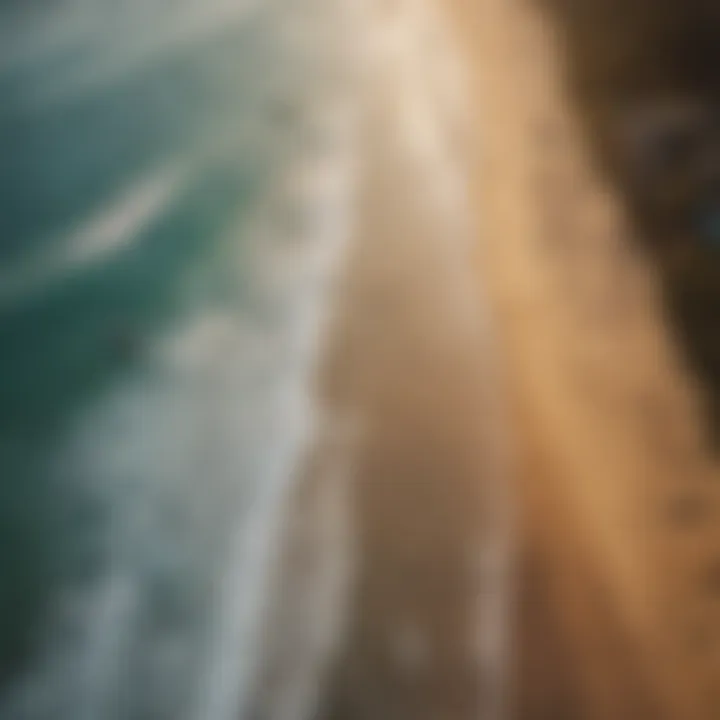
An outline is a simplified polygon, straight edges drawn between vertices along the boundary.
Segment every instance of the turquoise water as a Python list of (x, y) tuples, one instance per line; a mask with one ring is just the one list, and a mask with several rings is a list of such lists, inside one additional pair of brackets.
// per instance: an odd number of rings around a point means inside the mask
[[(233, 716), (239, 699), (205, 687), (203, 665), (215, 662), (218, 608), (228, 601), (220, 588), (249, 487), (283, 474), (305, 425), (299, 389), (305, 355), (312, 350), (313, 294), (320, 284), (301, 270), (325, 232), (304, 227), (319, 222), (328, 202), (318, 195), (316, 211), (276, 190), (299, 156), (316, 150), (305, 107), (315, 108), (317, 39), (303, 50), (282, 28), (293, 27), (290, 3), (272, 2), (158, 0), (70, 0), (60, 4), (0, 5), (0, 571), (0, 716), (12, 720), (203, 717), (203, 695), (216, 710), (207, 719)], [(297, 271), (282, 276), (283, 254), (297, 252)]]

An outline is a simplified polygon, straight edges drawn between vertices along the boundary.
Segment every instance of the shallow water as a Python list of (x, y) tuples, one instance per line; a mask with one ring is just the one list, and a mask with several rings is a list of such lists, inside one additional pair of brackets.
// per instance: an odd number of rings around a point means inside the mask
[(352, 200), (352, 108), (337, 74), (352, 65), (339, 3), (275, 0), (66, 0), (62, 2), (0, 5), (0, 532), (0, 717), (9, 720), (187, 719), (221, 720), (238, 717), (253, 664), (253, 642), (280, 501), (316, 419), (306, 383), (322, 336), (325, 301), (347, 237)]

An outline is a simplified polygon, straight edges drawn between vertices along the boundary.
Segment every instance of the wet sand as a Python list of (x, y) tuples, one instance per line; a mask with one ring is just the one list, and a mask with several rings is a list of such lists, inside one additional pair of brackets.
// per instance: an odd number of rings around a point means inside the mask
[[(443, 207), (431, 159), (403, 146), (403, 114), (392, 107), (398, 91), (390, 80), (373, 89), (366, 131), (367, 154), (360, 201), (361, 221), (356, 252), (351, 260), (338, 336), (323, 379), (330, 403), (352, 408), (362, 422), (363, 434), (354, 469), (354, 499), (358, 567), (348, 635), (339, 653), (323, 718), (471, 718), (501, 702), (504, 647), (484, 658), (481, 635), (484, 621), (503, 634), (504, 556), (512, 521), (507, 505), (508, 465), (502, 391), (494, 365), (497, 351), (481, 295), (475, 294), (468, 253), (471, 230), (461, 196), (450, 194), (457, 206)], [(494, 619), (487, 617), (495, 600), (502, 604)], [(501, 566), (487, 569), (488, 560)]]

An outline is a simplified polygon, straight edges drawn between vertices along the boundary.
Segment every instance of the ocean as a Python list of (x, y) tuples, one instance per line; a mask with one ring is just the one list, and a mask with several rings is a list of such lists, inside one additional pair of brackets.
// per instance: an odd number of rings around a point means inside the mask
[(0, 3), (0, 719), (9, 720), (224, 720), (240, 717), (256, 659), (253, 653), (282, 500), (319, 417), (311, 396), (312, 377), (328, 320), (328, 300), (348, 242), (353, 204), (355, 121), (352, 87), (357, 42), (346, 1), (308, 0), (37, 0)]

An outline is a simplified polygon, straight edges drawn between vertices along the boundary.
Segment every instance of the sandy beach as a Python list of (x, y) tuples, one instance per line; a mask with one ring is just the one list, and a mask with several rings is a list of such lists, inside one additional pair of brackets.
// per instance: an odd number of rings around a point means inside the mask
[[(327, 720), (506, 718), (690, 719), (717, 716), (717, 609), (699, 583), (718, 557), (717, 492), (708, 482), (715, 472), (704, 445), (695, 388), (665, 321), (654, 276), (644, 258), (633, 249), (632, 234), (618, 202), (593, 167), (563, 83), (562, 56), (545, 17), (521, 0), (424, 4), (411, 0), (382, 9), (378, 45), (365, 85), (358, 227), (338, 302), (340, 308), (319, 386), (328, 408), (357, 422), (348, 470), (354, 558), (341, 628), (315, 702)], [(322, 494), (316, 468), (300, 486), (299, 506)], [(700, 516), (677, 518), (687, 507), (703, 507)], [(441, 95), (454, 86), (455, 106)], [(435, 78), (439, 66), (455, 70)]]
[(1, 720), (718, 720), (720, 716), (720, 341), (720, 13), (710, 0), (69, 0), (53, 3), (0, 2), (0, 676)]
[[(713, 717), (717, 712), (717, 656), (712, 649), (718, 611), (701, 579), (716, 561), (719, 545), (716, 523), (717, 492), (710, 480), (717, 476), (704, 437), (698, 402), (700, 389), (691, 378), (662, 308), (658, 285), (648, 261), (641, 254), (618, 198), (593, 165), (565, 80), (561, 43), (548, 19), (526, 2), (453, 3), (476, 72), (478, 104), (486, 135), (477, 188), (493, 218), (492, 270), (516, 393), (520, 432), (527, 462), (519, 476), (533, 545), (546, 547), (546, 578), (554, 587), (554, 603), (570, 636), (579, 693), (573, 717)], [(685, 524), (671, 518), (678, 505), (695, 502), (705, 513)]]

